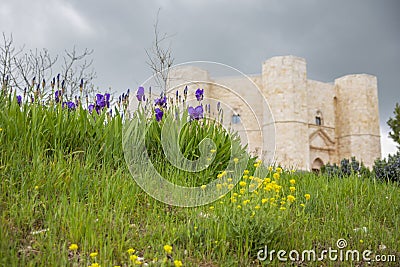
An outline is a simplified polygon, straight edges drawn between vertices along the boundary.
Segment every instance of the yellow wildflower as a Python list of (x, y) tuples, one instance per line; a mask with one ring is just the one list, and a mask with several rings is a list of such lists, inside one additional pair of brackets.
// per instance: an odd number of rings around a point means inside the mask
[(222, 188), (222, 184), (216, 184), (216, 188), (219, 190), (223, 189)]
[(132, 261), (136, 261), (138, 257), (137, 255), (130, 255), (130, 260)]
[(267, 184), (264, 188), (265, 191), (271, 191), (273, 188), (274, 187), (270, 184)]
[(253, 194), (258, 195), (259, 194), (257, 190), (253, 191)]
[(271, 183), (269, 184), (267, 184), (264, 189), (267, 191), (275, 190), (275, 186), (277, 186)]
[(229, 190), (233, 189), (234, 185), (235, 184), (229, 184), (228, 187)]
[(138, 260), (136, 260), (135, 263), (137, 265), (142, 265), (144, 263)]
[(99, 254), (96, 252), (92, 252), (91, 254), (90, 252), (90, 257), (93, 258), (94, 258)]
[(97, 263), (93, 263), (88, 267), (99, 267), (101, 266)]
[(302, 203), (299, 205), (304, 208), (306, 206), (304, 205), (306, 204)]
[(245, 200), (241, 203), (244, 205), (248, 204), (250, 201), (251, 200)]
[(231, 202), (234, 203), (237, 201), (235, 197), (231, 197)]
[(260, 209), (260, 207), (261, 206), (257, 205), (256, 204), (255, 209)]
[(289, 191), (293, 192), (297, 189), (293, 186), (292, 186), (288, 188), (291, 190)]
[(174, 260), (174, 266), (177, 267), (182, 267), (183, 265), (182, 261), (178, 260)]
[(275, 192), (278, 193), (279, 193), (282, 187), (283, 186), (275, 185), (274, 188), (275, 188)]
[(288, 182), (290, 182), (290, 184), (294, 185), (296, 183), (295, 179), (292, 179)]
[(282, 211), (287, 209), (285, 208), (287, 207), (280, 207), (280, 211), (281, 209)]
[(236, 165), (239, 161), (239, 159), (238, 158), (234, 158), (233, 160)]
[(280, 174), (277, 172), (273, 174), (273, 178), (276, 180), (278, 180), (280, 178)]
[(78, 250), (78, 245), (76, 244), (72, 244), (69, 246), (69, 250), (75, 251)]
[(271, 167), (270, 165), (268, 168), (269, 171), (272, 171), (273, 169), (272, 165)]
[(242, 181), (238, 184), (241, 186), (244, 187), (248, 184), (246, 182)]
[(288, 194), (287, 199), (289, 202), (294, 202), (295, 201), (295, 197), (293, 195), (289, 195)]
[(172, 252), (172, 246), (168, 245), (164, 245), (164, 249), (167, 254), (173, 253)]
[(241, 205), (237, 205), (237, 208), (240, 209), (241, 209)]
[(264, 203), (268, 202), (268, 199), (263, 198), (262, 200), (262, 204), (266, 204)]
[(211, 153), (215, 153), (217, 151), (215, 149), (211, 149), (210, 151)]
[(264, 180), (258, 177), (256, 177), (256, 182), (259, 184), (261, 184), (263, 181)]
[(240, 188), (240, 194), (245, 194), (246, 189), (242, 188), (241, 190)]
[(202, 185), (201, 188), (203, 191), (207, 186), (206, 185)]
[(209, 208), (210, 210), (214, 210), (214, 206), (210, 206)]
[(249, 174), (249, 170), (244, 170), (244, 175), (248, 175)]
[(281, 201), (280, 204), (283, 205), (287, 202), (284, 201)]
[(278, 167), (277, 166), (276, 170), (278, 173), (282, 173), (282, 168)]
[(258, 168), (260, 165), (260, 163), (256, 163), (252, 165), (255, 167)]
[(35, 186), (34, 189), (37, 190), (39, 189), (39, 186)]
[(232, 178), (228, 178), (227, 181), (228, 182), (232, 182), (234, 180)]
[(243, 179), (248, 179), (249, 178), (248, 175), (243, 175)]
[(130, 248), (126, 251), (130, 254), (132, 254), (136, 251), (134, 250), (136, 249)]
[(311, 196), (309, 195), (311, 194), (305, 194), (306, 201), (307, 200), (309, 200)]
[(225, 171), (222, 172), (217, 175), (217, 178), (221, 178), (227, 174), (227, 172)]

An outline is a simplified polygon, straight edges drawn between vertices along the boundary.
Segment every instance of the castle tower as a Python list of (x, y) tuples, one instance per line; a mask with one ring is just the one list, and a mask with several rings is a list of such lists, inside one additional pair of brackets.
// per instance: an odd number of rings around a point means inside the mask
[[(269, 59), (263, 63), (262, 72), (263, 94), (267, 99), (271, 108), (274, 117), (276, 150), (275, 151), (275, 159), (276, 163), (283, 163), (287, 167), (296, 167), (300, 169), (310, 169), (309, 156), (308, 115), (307, 102), (307, 90), (306, 61), (302, 58), (291, 56), (281, 56)], [(268, 143), (268, 140), (263, 141)]]
[(358, 74), (356, 75), (348, 75), (335, 80), (335, 86), (336, 96), (335, 100), (336, 118), (336, 137), (337, 143), (338, 159), (349, 158), (354, 155), (357, 160), (361, 161), (368, 167), (372, 167), (376, 158), (381, 157), (380, 134), (377, 86), (377, 77), (365, 74)]

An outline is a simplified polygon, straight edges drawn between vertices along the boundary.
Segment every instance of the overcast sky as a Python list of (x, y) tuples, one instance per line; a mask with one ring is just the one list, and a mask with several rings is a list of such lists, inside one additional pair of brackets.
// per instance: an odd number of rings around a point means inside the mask
[(395, 103), (400, 101), (400, 1), (348, 0), (303, 0), (284, 1), (280, 0), (263, 1), (201, 0), (151, 1), (123, 0), (104, 1), (96, 0), (0, 0), (0, 31), (6, 34), (13, 34), (14, 41), (18, 46), (25, 45), (27, 49), (48, 48), (53, 55), (62, 54), (65, 49), (71, 49), (74, 45), (79, 51), (87, 48), (94, 49), (94, 67), (98, 76), (95, 82), (103, 92), (110, 87), (117, 92), (122, 92), (128, 88), (135, 89), (152, 74), (147, 64), (145, 49), (151, 49), (155, 31), (153, 27), (158, 11), (161, 7), (159, 18), (160, 31), (171, 36), (168, 40), (176, 63), (198, 60), (215, 61), (229, 65), (247, 74), (261, 73), (261, 63), (272, 56), (285, 55), (293, 55), (305, 58), (307, 62), (307, 74), (310, 79), (331, 82), (336, 78), (347, 74), (366, 73), (378, 76), (379, 103), (382, 133), (382, 146), (384, 154), (395, 151), (395, 147), (386, 136), (388, 131), (386, 122), (393, 113)]

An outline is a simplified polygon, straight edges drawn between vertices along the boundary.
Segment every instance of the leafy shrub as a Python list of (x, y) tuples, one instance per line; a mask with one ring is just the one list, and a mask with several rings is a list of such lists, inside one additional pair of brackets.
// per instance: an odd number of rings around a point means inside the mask
[(388, 156), (388, 159), (378, 159), (376, 160), (373, 168), (375, 175), (376, 178), (380, 180), (389, 181), (400, 183), (400, 152), (399, 150), (396, 154)]
[(370, 172), (368, 168), (366, 168), (363, 164), (358, 161), (357, 161), (355, 157), (351, 157), (351, 159), (350, 160), (345, 158), (341, 160), (339, 167), (335, 162), (332, 166), (329, 162), (321, 168), (321, 172), (326, 174), (330, 177), (341, 177), (339, 178), (347, 177), (353, 174), (359, 175), (362, 176), (369, 176)]

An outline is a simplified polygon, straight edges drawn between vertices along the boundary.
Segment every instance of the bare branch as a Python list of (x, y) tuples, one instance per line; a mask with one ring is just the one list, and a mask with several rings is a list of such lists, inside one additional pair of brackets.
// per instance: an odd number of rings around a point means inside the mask
[(146, 62), (152, 70), (156, 81), (158, 86), (162, 89), (164, 93), (166, 92), (168, 85), (167, 86), (168, 81), (169, 71), (173, 64), (174, 60), (172, 56), (170, 46), (168, 48), (164, 48), (163, 43), (170, 37), (165, 33), (161, 35), (159, 31), (159, 16), (160, 10), (159, 8), (157, 15), (156, 21), (154, 25), (154, 41), (152, 46), (151, 51), (145, 50), (148, 58), (148, 62)]
[(3, 32), (3, 41), (0, 45), (0, 88), (10, 88), (14, 87), (29, 94), (34, 93), (42, 98), (49, 93), (49, 90), (53, 91), (56, 84), (58, 90), (60, 87), (60, 82), (63, 86), (66, 101), (70, 100), (80, 92), (80, 96), (93, 93), (94, 89), (93, 81), (96, 77), (96, 73), (92, 67), (94, 61), (90, 57), (94, 50), (86, 49), (81, 53), (77, 53), (75, 46), (71, 51), (65, 50), (65, 54), (61, 63), (61, 75), (56, 75), (62, 79), (56, 82), (54, 76), (53, 69), (57, 63), (58, 56), (52, 57), (47, 49), (40, 50), (36, 49), (24, 53), (24, 47), (18, 50), (14, 47), (12, 34), (9, 38)]

